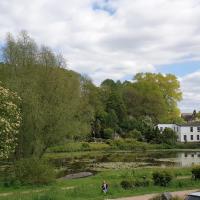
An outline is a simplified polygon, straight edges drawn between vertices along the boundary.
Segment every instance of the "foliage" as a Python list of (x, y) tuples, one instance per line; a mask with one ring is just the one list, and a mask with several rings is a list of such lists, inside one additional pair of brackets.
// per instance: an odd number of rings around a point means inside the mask
[(162, 142), (167, 144), (172, 145), (176, 144), (178, 136), (177, 136), (176, 132), (169, 128), (165, 128), (165, 129), (162, 133)]
[(145, 133), (145, 138), (146, 142), (154, 143), (158, 144), (162, 143), (162, 136), (159, 129), (158, 128), (158, 127), (154, 128), (149, 128)]
[(148, 146), (147, 143), (140, 142), (133, 139), (117, 139), (119, 140), (115, 140), (110, 144), (112, 148), (114, 148), (122, 150), (146, 150)]
[(156, 96), (158, 99), (160, 94), (162, 97), (162, 101), (157, 101), (158, 105), (154, 104), (156, 106), (151, 108), (157, 109), (154, 111), (158, 111), (159, 107), (159, 105), (164, 106), (161, 108), (163, 113), (159, 117), (161, 118), (156, 118), (160, 121), (169, 122), (173, 122), (173, 120), (179, 117), (180, 112), (178, 108), (177, 107), (177, 102), (181, 100), (182, 98), (182, 94), (180, 90), (180, 84), (176, 76), (171, 74), (163, 75), (159, 73), (160, 74), (148, 73), (138, 73), (134, 78), (134, 80), (138, 83), (144, 84), (148, 84), (155, 87), (156, 91), (158, 92)]
[(140, 141), (144, 140), (143, 139), (141, 132), (136, 129), (133, 130), (128, 132), (125, 136), (125, 137), (130, 138), (136, 139), (136, 140)]
[(10, 91), (10, 90), (3, 87), (0, 81), (0, 158), (8, 158), (9, 154), (14, 152), (17, 145), (17, 139), (20, 126), (21, 122), (21, 115), (19, 107), (19, 102), (20, 104), (21, 98), (15, 93)]
[(100, 151), (105, 150), (110, 148), (108, 144), (101, 142), (76, 142), (70, 141), (72, 142), (66, 142), (65, 144), (52, 147), (51, 147), (46, 151), (48, 152), (52, 152), (56, 153), (63, 152), (69, 152), (86, 151)]
[[(99, 87), (95, 86), (89, 77), (81, 75), (73, 71), (66, 69), (66, 63), (64, 58), (60, 55), (55, 54), (51, 49), (45, 46), (38, 46), (34, 40), (28, 35), (26, 31), (22, 31), (16, 39), (10, 34), (8, 34), (2, 53), (4, 62), (0, 65), (0, 79), (5, 86), (16, 92), (22, 98), (21, 109), (23, 123), (21, 125), (18, 136), (18, 144), (15, 155), (17, 159), (32, 156), (42, 157), (42, 156), (48, 148), (64, 143), (68, 140), (85, 140), (89, 134), (91, 142), (99, 138), (111, 138), (111, 130), (118, 135), (122, 137), (129, 136), (141, 141), (152, 143), (162, 143), (159, 131), (154, 129), (154, 124), (160, 122), (172, 122), (180, 120), (177, 102), (181, 100), (181, 95), (179, 82), (175, 76), (170, 74), (166, 75), (149, 73), (141, 73), (136, 75), (133, 82), (122, 82), (109, 79), (104, 80)], [(166, 143), (172, 143), (172, 140), (167, 140)]]
[(18, 143), (16, 154), (17, 158), (33, 156), (32, 155), (40, 157), (43, 155), (47, 148), (58, 144), (68, 138), (79, 138), (83, 139), (86, 135), (90, 133), (90, 126), (93, 116), (93, 111), (85, 95), (84, 82), (80, 75), (72, 71), (65, 69), (64, 61), (61, 56), (54, 53), (47, 47), (39, 47), (27, 33), (23, 31), (19, 35), (18, 39), (16, 40), (9, 34), (7, 38), (3, 53), (5, 63), (0, 66), (0, 78), (5, 85), (18, 93), (22, 99), (21, 109), (23, 122), (19, 132)]
[(106, 128), (108, 129), (104, 129), (103, 138), (106, 139), (112, 139), (114, 135), (114, 130), (111, 128)]
[[(43, 197), (48, 199), (71, 200), (77, 199), (82, 200), (96, 199), (98, 200), (105, 199), (105, 195), (101, 193), (100, 185), (101, 187), (102, 180), (106, 180), (110, 187), (110, 192), (106, 196), (106, 198), (112, 199), (131, 196), (142, 195), (149, 193), (155, 194), (156, 193), (161, 193), (166, 191), (173, 191), (186, 190), (194, 188), (198, 189), (200, 185), (200, 181), (195, 181), (190, 178), (183, 178), (191, 174), (191, 168), (180, 168), (171, 168), (169, 169), (175, 173), (181, 174), (182, 179), (174, 179), (170, 185), (167, 188), (159, 186), (155, 186), (151, 184), (147, 187), (138, 187), (132, 190), (125, 190), (121, 187), (120, 182), (126, 178), (120, 176), (125, 173), (131, 171), (122, 169), (118, 170), (111, 170), (98, 173), (93, 176), (86, 178), (79, 179), (58, 181), (51, 185), (47, 186), (34, 187), (26, 186), (21, 187), (17, 189), (15, 187), (9, 188), (5, 188), (0, 185), (1, 193), (12, 194), (7, 196), (1, 196), (1, 200), (37, 200)], [(150, 180), (152, 172), (159, 170), (161, 168), (136, 168), (134, 177), (138, 178), (145, 175)], [(180, 188), (180, 181), (183, 184)], [(68, 189), (73, 186), (74, 188)]]
[(120, 183), (122, 188), (125, 189), (132, 189), (133, 187), (132, 181), (128, 180), (122, 180), (124, 181), (120, 181), (122, 182)]
[(193, 168), (191, 172), (192, 172), (192, 177), (196, 180), (200, 179), (200, 166), (197, 166)]
[(172, 181), (173, 177), (171, 173), (167, 171), (156, 171), (158, 172), (154, 172), (153, 175), (153, 180), (155, 185), (164, 186), (164, 187), (168, 186), (171, 181)]
[(22, 184), (47, 184), (52, 183), (55, 179), (55, 173), (53, 167), (50, 166), (46, 161), (37, 159), (38, 158), (30, 158), (28, 159), (23, 159), (16, 162), (14, 166), (15, 178)]
[(138, 187), (145, 187), (149, 186), (150, 182), (149, 180), (145, 179), (137, 179), (135, 180), (122, 180), (120, 184), (122, 188), (126, 190), (127, 189), (132, 189)]

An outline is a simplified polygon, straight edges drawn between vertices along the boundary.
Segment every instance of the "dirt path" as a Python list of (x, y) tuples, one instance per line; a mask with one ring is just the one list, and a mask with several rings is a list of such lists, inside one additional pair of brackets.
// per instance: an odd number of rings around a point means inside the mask
[[(149, 194), (140, 196), (129, 197), (114, 199), (117, 200), (148, 200), (153, 197), (157, 195), (158, 194)], [(198, 189), (194, 190), (190, 190), (182, 191), (172, 192), (170, 193), (174, 196), (178, 196), (183, 197), (190, 193), (198, 191)]]

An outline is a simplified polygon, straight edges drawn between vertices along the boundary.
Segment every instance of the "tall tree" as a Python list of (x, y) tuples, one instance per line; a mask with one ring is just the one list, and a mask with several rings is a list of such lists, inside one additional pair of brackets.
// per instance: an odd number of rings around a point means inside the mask
[[(10, 35), (4, 49), (4, 59), (5, 63), (0, 70), (4, 76), (0, 76), (5, 85), (17, 92), (21, 96), (22, 100), (21, 110), (22, 114), (22, 123), (18, 139), (19, 143), (16, 154), (19, 157), (27, 157), (31, 155), (41, 156), (47, 148), (61, 142), (66, 138), (72, 137), (76, 135), (88, 134), (90, 130), (90, 125), (88, 115), (89, 106), (87, 103), (86, 98), (83, 94), (81, 76), (75, 72), (64, 69), (61, 63), (61, 57), (53, 53), (50, 49), (45, 47), (39, 48), (31, 38), (25, 33), (19, 35), (17, 40), (13, 39)], [(11, 38), (12, 38), (12, 44), (14, 48), (10, 48)]]
[(19, 104), (21, 100), (19, 96), (16, 93), (12, 92), (8, 89), (4, 88), (0, 81), (0, 158), (8, 158), (9, 155), (14, 152), (17, 145), (17, 138), (21, 122), (21, 115), (19, 107)]
[(180, 88), (180, 84), (176, 76), (171, 74), (163, 75), (159, 73), (160, 74), (148, 73), (139, 73), (134, 77), (134, 81), (136, 81), (136, 83), (142, 83), (152, 85), (156, 85), (158, 86), (156, 91), (161, 93), (166, 105), (167, 111), (166, 117), (163, 120), (166, 122), (172, 122), (178, 118), (180, 114), (180, 112), (177, 106), (177, 102), (181, 100), (182, 98), (182, 94)]

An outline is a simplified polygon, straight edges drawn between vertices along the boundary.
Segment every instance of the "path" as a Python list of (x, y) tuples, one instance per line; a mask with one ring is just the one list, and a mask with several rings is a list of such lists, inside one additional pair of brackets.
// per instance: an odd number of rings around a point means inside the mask
[[(129, 197), (122, 198), (112, 199), (115, 200), (148, 200), (157, 195), (159, 194), (148, 194), (146, 195), (139, 196)], [(183, 197), (190, 193), (198, 191), (198, 189), (194, 190), (188, 190), (184, 191), (170, 192), (173, 196), (178, 196)]]

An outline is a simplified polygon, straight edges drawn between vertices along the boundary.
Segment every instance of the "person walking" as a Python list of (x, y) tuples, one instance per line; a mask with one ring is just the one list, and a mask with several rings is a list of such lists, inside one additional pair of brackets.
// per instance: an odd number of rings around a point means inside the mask
[(103, 180), (102, 189), (102, 190), (105, 195), (108, 191), (108, 185), (105, 180), (104, 182)]

